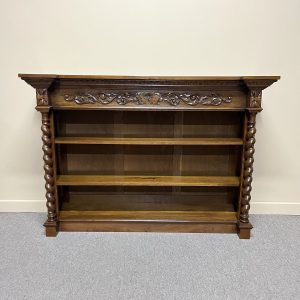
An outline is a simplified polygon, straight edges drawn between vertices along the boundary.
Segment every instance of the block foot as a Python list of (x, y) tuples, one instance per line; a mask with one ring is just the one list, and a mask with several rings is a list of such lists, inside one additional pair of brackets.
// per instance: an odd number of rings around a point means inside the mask
[(47, 220), (44, 224), (46, 237), (56, 237), (58, 233), (58, 224), (55, 222), (47, 222)]
[(251, 229), (254, 227), (250, 224), (252, 223), (244, 223), (240, 222), (238, 225), (238, 234), (240, 239), (250, 239), (251, 233)]

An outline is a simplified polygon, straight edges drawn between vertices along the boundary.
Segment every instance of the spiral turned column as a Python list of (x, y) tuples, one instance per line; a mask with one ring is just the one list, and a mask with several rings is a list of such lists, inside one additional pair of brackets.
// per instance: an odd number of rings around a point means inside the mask
[(252, 178), (253, 170), (254, 156), (255, 148), (254, 150), (256, 127), (255, 128), (256, 120), (256, 116), (257, 112), (249, 112), (247, 116), (247, 126), (244, 139), (245, 146), (244, 147), (243, 168), (242, 172), (241, 193), (241, 197), (239, 219), (239, 234), (240, 238), (250, 239), (250, 230), (253, 228), (249, 221), (249, 215), (251, 195), (252, 185)]
[(48, 212), (47, 216), (47, 220), (45, 224), (46, 230), (46, 236), (55, 236), (57, 231), (56, 204), (55, 194), (54, 177), (54, 173), (53, 164), (54, 166), (53, 157), (53, 153), (51, 137), (51, 130), (50, 123), (49, 112), (42, 112), (42, 127), (41, 125), (42, 135), (43, 146), (42, 148), (44, 153), (43, 157), (44, 163), (44, 169), (45, 173), (44, 177), (46, 182), (45, 184), (46, 192), (46, 203)]
[(254, 156), (255, 148), (254, 150), (255, 138), (256, 129), (255, 127), (256, 113), (251, 112), (248, 116), (246, 136), (245, 139), (244, 164), (244, 168), (243, 175), (241, 204), (239, 221), (243, 223), (249, 223), (249, 214), (251, 195), (252, 185), (251, 187), (252, 181), (253, 166), (254, 160)]

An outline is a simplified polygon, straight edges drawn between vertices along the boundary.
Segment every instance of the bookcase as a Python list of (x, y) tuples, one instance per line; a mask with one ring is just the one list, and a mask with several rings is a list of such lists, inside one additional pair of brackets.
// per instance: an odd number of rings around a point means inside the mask
[(55, 236), (60, 231), (129, 231), (238, 233), (240, 238), (250, 238), (251, 225), (249, 217), (255, 136), (255, 121), (257, 113), (261, 111), (262, 90), (278, 80), (279, 76), (223, 77), (144, 77), (31, 74), (19, 74), (20, 77), (36, 89), (37, 110), (42, 114), (42, 143), (45, 176), (46, 202), (48, 214), (45, 226), (47, 236)]

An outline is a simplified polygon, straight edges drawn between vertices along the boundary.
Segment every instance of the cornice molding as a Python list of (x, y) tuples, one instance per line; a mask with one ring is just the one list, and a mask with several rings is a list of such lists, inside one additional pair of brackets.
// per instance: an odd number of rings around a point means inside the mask
[(21, 79), (23, 79), (23, 80), (34, 88), (37, 89), (49, 89), (53, 82), (54, 82), (54, 78), (42, 78), (30, 77), (26, 77)]
[(261, 91), (268, 87), (278, 80), (280, 78), (276, 79), (257, 79), (253, 78), (255, 79), (244, 79), (244, 82), (248, 89), (251, 90), (259, 90)]

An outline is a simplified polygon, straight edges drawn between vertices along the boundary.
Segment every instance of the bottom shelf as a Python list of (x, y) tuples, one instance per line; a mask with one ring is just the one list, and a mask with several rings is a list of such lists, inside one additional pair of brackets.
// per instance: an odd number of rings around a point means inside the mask
[(77, 232), (156, 232), (171, 233), (169, 232), (178, 233), (239, 233), (241, 239), (250, 239), (250, 232), (251, 228), (247, 229), (241, 236), (241, 232), (238, 228), (236, 223), (216, 223), (210, 222), (208, 223), (194, 222), (183, 223), (165, 222), (106, 222), (96, 221), (92, 222), (82, 221), (61, 221), (57, 230), (51, 232), (51, 229), (46, 228), (46, 236), (56, 236), (58, 231)]
[(122, 222), (126, 221), (145, 222), (149, 221), (172, 222), (236, 222), (237, 218), (235, 212), (220, 211), (61, 211), (59, 217), (60, 221), (115, 221)]
[[(62, 211), (60, 214), (60, 219), (57, 231), (51, 233), (51, 228), (45, 230), (48, 236), (55, 236), (58, 231), (67, 231), (84, 232), (88, 231), (95, 232), (165, 232), (188, 233), (238, 233), (239, 231), (235, 213), (221, 212), (206, 212), (204, 215), (203, 212), (186, 212), (182, 214), (182, 212), (147, 212), (145, 215), (144, 212), (126, 212), (122, 213), (110, 212), (97, 212), (83, 211), (79, 213), (70, 211)], [(241, 238), (250, 238), (250, 229), (247, 230), (246, 236)]]
[(120, 232), (217, 232), (230, 233), (237, 232), (237, 216), (236, 207), (238, 196), (238, 188), (230, 187), (116, 187), (92, 187), (81, 186), (77, 187), (60, 187), (60, 196), (59, 231), (97, 231)]

